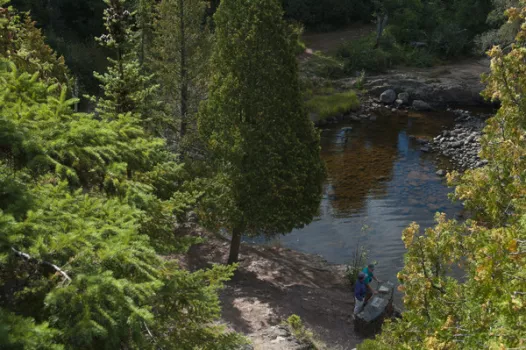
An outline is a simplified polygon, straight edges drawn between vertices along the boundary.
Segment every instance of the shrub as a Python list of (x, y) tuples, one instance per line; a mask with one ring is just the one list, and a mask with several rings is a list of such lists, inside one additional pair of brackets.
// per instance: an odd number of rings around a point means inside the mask
[(356, 246), (353, 256), (352, 260), (346, 267), (346, 273), (345, 275), (349, 282), (352, 287), (356, 281), (358, 277), (359, 272), (363, 269), (367, 262), (368, 251), (364, 247), (360, 246)]
[(403, 57), (402, 50), (389, 38), (383, 41), (379, 48), (374, 48), (375, 42), (375, 38), (373, 34), (365, 38), (344, 43), (339, 47), (336, 54), (344, 61), (344, 72), (348, 75), (353, 75), (357, 72), (363, 70), (374, 72), (383, 72), (394, 65), (403, 61)]
[(306, 345), (308, 349), (316, 350), (320, 350), (327, 349), (327, 346), (319, 340), (315, 338), (314, 334), (306, 328), (301, 319), (298, 315), (293, 314), (286, 320), (286, 324), (289, 330), (299, 343)]
[(321, 120), (329, 117), (341, 115), (357, 109), (360, 104), (358, 97), (354, 91), (348, 91), (329, 95), (319, 95), (315, 96), (306, 102), (306, 106), (309, 112), (315, 113)]

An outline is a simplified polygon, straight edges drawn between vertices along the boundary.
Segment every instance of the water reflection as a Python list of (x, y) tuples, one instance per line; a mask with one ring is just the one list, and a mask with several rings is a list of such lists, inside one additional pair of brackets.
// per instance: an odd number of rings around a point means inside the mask
[[(403, 265), (404, 248), (401, 239), (401, 231), (413, 220), (425, 227), (432, 225), (435, 211), (441, 211), (453, 216), (461, 210), (461, 206), (450, 202), (447, 196), (450, 191), (443, 180), (434, 173), (446, 165), (435, 159), (433, 155), (422, 152), (417, 138), (430, 138), (439, 133), (442, 127), (453, 125), (453, 116), (443, 113), (412, 114), (380, 115), (377, 121), (334, 126), (322, 133), (322, 156), (327, 165), (328, 177), (318, 218), (310, 225), (280, 238), (284, 246), (320, 255), (334, 263), (346, 263), (350, 261), (356, 245), (362, 245), (370, 251), (370, 259), (378, 261), (377, 272), (380, 278), (396, 281), (396, 274)], [(369, 228), (364, 232), (364, 224)]]

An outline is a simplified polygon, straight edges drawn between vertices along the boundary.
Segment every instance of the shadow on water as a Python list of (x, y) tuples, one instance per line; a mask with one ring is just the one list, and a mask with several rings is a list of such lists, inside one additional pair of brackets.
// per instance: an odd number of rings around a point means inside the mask
[[(447, 196), (451, 192), (444, 180), (435, 174), (438, 169), (450, 169), (447, 162), (421, 150), (419, 139), (424, 138), (430, 139), (440, 133), (443, 128), (454, 125), (454, 115), (445, 112), (423, 113), (380, 114), (377, 121), (334, 125), (322, 132), (322, 157), (327, 164), (328, 175), (318, 217), (309, 225), (282, 237), (281, 242), (285, 247), (320, 255), (332, 263), (344, 264), (349, 262), (357, 245), (369, 250), (369, 258), (378, 263), (376, 273), (380, 279), (396, 282), (396, 274), (402, 268), (405, 249), (401, 237), (402, 230), (414, 220), (424, 227), (433, 226), (436, 211), (445, 212), (450, 218), (461, 212), (462, 205), (451, 203)], [(401, 295), (397, 295), (398, 303)]]

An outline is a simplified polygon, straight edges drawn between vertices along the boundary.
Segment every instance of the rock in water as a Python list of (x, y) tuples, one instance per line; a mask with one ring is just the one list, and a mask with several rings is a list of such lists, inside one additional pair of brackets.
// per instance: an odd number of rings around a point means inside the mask
[(442, 177), (446, 175), (446, 171), (442, 169), (441, 169), (437, 171), (436, 174), (438, 176)]
[(403, 104), (409, 104), (409, 94), (407, 92), (403, 92), (399, 94), (398, 95), (398, 101), (399, 99), (402, 103)]
[(415, 110), (420, 111), (428, 111), (432, 110), (431, 106), (427, 103), (425, 101), (419, 100), (414, 100), (412, 105)]
[(380, 96), (380, 101), (386, 104), (391, 104), (395, 101), (397, 96), (395, 91), (391, 89), (384, 91)]
[(357, 315), (355, 315), (354, 323), (355, 331), (367, 336), (373, 335), (380, 330), (384, 320), (386, 317), (390, 317), (393, 313), (393, 297), (394, 285), (390, 282), (384, 282), (378, 290), (379, 293), (371, 297), (362, 311)]

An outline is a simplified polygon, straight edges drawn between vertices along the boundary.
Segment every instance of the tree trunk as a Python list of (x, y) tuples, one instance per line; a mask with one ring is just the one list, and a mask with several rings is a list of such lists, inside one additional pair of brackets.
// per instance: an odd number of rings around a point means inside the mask
[(230, 248), (230, 252), (228, 260), (228, 265), (230, 265), (238, 262), (238, 258), (239, 254), (241, 240), (242, 234), (242, 230), (237, 227), (233, 229), (232, 236), (231, 244)]
[(188, 102), (188, 88), (187, 65), (186, 38), (185, 25), (184, 0), (179, 0), (180, 14), (180, 38), (181, 42), (180, 59), (181, 68), (180, 75), (181, 84), (180, 99), (180, 114), (181, 118), (180, 131), (180, 139), (182, 140), (186, 134), (187, 124)]
[(377, 14), (377, 33), (376, 42), (374, 47), (375, 49), (379, 47), (380, 39), (386, 26), (387, 26), (388, 18), (388, 14), (386, 13), (382, 13), (384, 14)]

